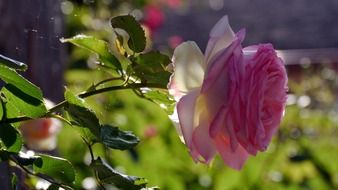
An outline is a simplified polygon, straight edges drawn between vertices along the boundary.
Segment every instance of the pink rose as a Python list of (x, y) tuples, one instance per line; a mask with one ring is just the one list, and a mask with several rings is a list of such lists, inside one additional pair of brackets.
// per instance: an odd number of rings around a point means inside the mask
[(218, 152), (226, 164), (235, 169), (241, 169), (249, 154), (256, 155), (257, 151), (264, 151), (270, 142), (271, 138), (276, 131), (281, 121), (285, 106), (287, 86), (287, 75), (282, 61), (277, 55), (271, 44), (261, 44), (242, 48), (241, 43), (245, 36), (245, 31), (241, 30), (235, 35), (229, 25), (227, 16), (224, 16), (214, 27), (210, 33), (210, 38), (204, 56), (195, 42), (184, 42), (175, 49), (173, 57), (174, 72), (169, 83), (169, 91), (174, 97), (177, 102), (175, 113), (170, 117), (177, 122), (177, 129), (195, 161), (209, 163), (214, 156)]

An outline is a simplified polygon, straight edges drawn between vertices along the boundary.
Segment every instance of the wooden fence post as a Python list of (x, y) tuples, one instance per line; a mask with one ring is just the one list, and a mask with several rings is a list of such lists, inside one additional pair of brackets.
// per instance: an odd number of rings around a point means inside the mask
[[(65, 52), (64, 45), (60, 43), (59, 38), (63, 37), (64, 25), (63, 15), (60, 8), (61, 0), (0, 0), (0, 53), (10, 58), (18, 60), (27, 64), (29, 68), (23, 75), (42, 89), (44, 96), (56, 102), (63, 100), (63, 75), (65, 56)], [(3, 190), (11, 189), (10, 182), (11, 172), (8, 162), (0, 162), (0, 189)], [(26, 189), (19, 182), (19, 189)]]

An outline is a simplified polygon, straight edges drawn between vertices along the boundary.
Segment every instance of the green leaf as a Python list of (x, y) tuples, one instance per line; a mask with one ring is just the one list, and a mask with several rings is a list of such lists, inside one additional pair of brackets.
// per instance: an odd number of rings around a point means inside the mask
[(6, 117), (8, 118), (12, 118), (22, 116), (26, 116), (32, 118), (38, 118), (46, 113), (47, 111), (42, 99), (37, 99), (24, 93), (19, 89), (15, 86), (11, 84), (8, 84), (0, 90), (4, 97), (4, 107), (6, 111)]
[(168, 115), (170, 115), (173, 113), (175, 106), (176, 103), (172, 96), (168, 94), (168, 91), (156, 90), (148, 90), (143, 92), (143, 95), (148, 99), (159, 105), (163, 110), (167, 112)]
[(61, 42), (66, 43), (64, 42), (69, 42), (77, 46), (85, 49), (97, 54), (98, 56), (99, 61), (104, 64), (104, 65), (112, 68), (115, 69), (121, 70), (121, 66), (119, 60), (114, 56), (110, 50), (109, 45), (107, 42), (96, 38), (92, 36), (80, 35), (78, 35), (71, 38), (63, 39), (61, 39)]
[(51, 184), (48, 188), (47, 190), (59, 190), (59, 186), (55, 185), (56, 184)]
[(110, 166), (102, 160), (101, 161), (100, 156), (97, 160), (93, 160), (91, 164), (91, 166), (95, 169), (97, 176), (101, 183), (110, 184), (114, 184), (115, 186), (124, 190), (138, 190), (146, 187), (147, 182), (144, 178), (140, 178), (135, 176), (129, 176), (121, 173), (115, 170)]
[(11, 68), (22, 71), (25, 71), (27, 69), (27, 65), (23, 63), (12, 59), (7, 57), (0, 54), (0, 65), (4, 65)]
[(46, 113), (47, 110), (43, 102), (43, 96), (41, 90), (36, 86), (32, 83), (27, 80), (20, 75), (13, 69), (0, 65), (0, 77), (3, 81), (7, 83), (1, 90), (4, 97), (4, 101), (6, 113), (6, 118), (21, 116), (25, 116), (33, 118), (36, 118)]
[(64, 112), (64, 116), (63, 117), (68, 121), (67, 124), (71, 125), (69, 126), (76, 125), (80, 127), (75, 127), (71, 129), (74, 130), (85, 140), (90, 144), (93, 144), (100, 141), (99, 138), (100, 138), (99, 136), (95, 136), (90, 130), (91, 129), (80, 126), (74, 121), (72, 121), (72, 119), (69, 113), (68, 112)]
[(110, 125), (105, 125), (101, 127), (101, 139), (102, 143), (110, 148), (115, 149), (124, 150), (132, 148), (138, 144), (140, 139), (131, 132), (127, 131), (120, 131), (118, 127), (108, 126)]
[[(146, 45), (146, 42), (145, 33), (143, 29), (140, 24), (136, 21), (134, 17), (130, 15), (126, 15), (122, 16), (118, 16), (111, 19), (111, 24), (113, 28), (118, 28), (123, 30), (127, 32), (129, 36), (128, 45), (130, 49), (137, 53), (141, 52), (145, 49)], [(123, 44), (123, 42), (120, 43)]]
[(41, 174), (46, 175), (60, 181), (60, 182), (69, 184), (73, 182), (75, 179), (75, 174), (74, 169), (71, 163), (67, 160), (62, 158), (50, 156), (48, 155), (42, 155), (42, 154), (38, 156), (41, 158), (36, 159), (33, 164), (33, 171), (38, 174)]
[(96, 137), (100, 138), (100, 125), (99, 121), (94, 112), (90, 109), (88, 105), (86, 105), (85, 101), (74, 94), (70, 91), (71, 90), (66, 89), (65, 94), (65, 98), (68, 102), (68, 103), (65, 107), (66, 110), (74, 121), (81, 127), (84, 127), (89, 129)]
[(145, 82), (152, 83), (163, 84), (161, 85), (166, 86), (168, 84), (171, 73), (167, 71), (166, 70), (167, 65), (171, 62), (168, 56), (164, 55), (159, 52), (147, 52), (149, 53), (142, 54), (138, 56), (135, 59), (135, 63), (137, 63), (133, 65), (133, 69), (135, 73), (135, 75)]
[(17, 189), (18, 179), (15, 173), (12, 173), (11, 182), (12, 189)]
[(29, 96), (31, 96), (31, 97), (42, 101), (43, 98), (41, 90), (36, 86), (32, 83), (27, 80), (20, 75), (13, 69), (9, 68), (5, 66), (0, 65), (0, 78), (7, 83), (10, 84), (14, 85), (18, 89)]
[(3, 118), (4, 113), (3, 106), (3, 102), (1, 96), (0, 99), (0, 122)]
[(0, 148), (9, 152), (19, 152), (21, 149), (23, 142), (22, 138), (19, 132), (12, 126), (8, 124), (0, 124)]

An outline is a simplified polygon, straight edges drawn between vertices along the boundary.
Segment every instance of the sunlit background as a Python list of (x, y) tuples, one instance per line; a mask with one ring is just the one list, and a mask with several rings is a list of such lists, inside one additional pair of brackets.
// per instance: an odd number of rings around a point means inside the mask
[[(106, 150), (101, 147), (102, 153), (116, 168), (127, 173), (146, 177), (151, 185), (157, 185), (163, 189), (215, 189), (219, 190), (232, 189), (338, 189), (338, 150), (337, 81), (338, 49), (338, 43), (338, 1), (274, 1), (264, 0), (258, 1), (246, 0), (242, 1), (230, 0), (198, 0), (119, 1), (103, 0), (99, 1), (76, 2), (65, 1), (62, 6), (66, 16), (68, 36), (80, 33), (92, 34), (109, 40), (111, 29), (109, 25), (109, 17), (121, 14), (132, 14), (142, 22), (149, 38), (149, 48), (156, 47), (169, 54), (182, 41), (191, 40), (196, 41), (203, 50), (207, 42), (209, 30), (219, 18), (227, 14), (235, 31), (246, 27), (247, 35), (244, 45), (272, 42), (276, 49), (281, 49), (280, 54), (285, 59), (290, 77), (288, 104), (281, 128), (267, 151), (249, 159), (242, 171), (235, 171), (225, 166), (218, 157), (210, 167), (194, 163), (190, 157), (185, 146), (181, 143), (165, 113), (151, 103), (139, 99), (129, 92), (110, 93), (90, 99), (92, 104), (103, 120), (114, 123), (123, 128), (135, 131), (142, 137), (141, 142), (134, 151), (130, 153)], [(94, 73), (86, 69), (78, 70), (93, 60), (87, 54), (76, 48), (72, 48), (70, 54), (69, 69), (66, 74), (66, 82), (74, 89), (82, 89), (91, 84), (91, 78), (101, 79), (105, 74)], [(88, 156), (85, 148), (73, 143), (66, 146), (60, 146), (60, 153), (78, 164), (79, 170)], [(78, 183), (85, 188), (84, 180), (90, 171), (83, 171), (78, 177)], [(70, 130), (65, 128), (60, 140), (70, 138)], [(79, 153), (74, 157), (74, 151)]]
[[(286, 111), (281, 127), (267, 151), (249, 159), (242, 171), (235, 171), (225, 166), (219, 157), (209, 166), (194, 163), (190, 157), (185, 145), (181, 143), (171, 122), (164, 111), (156, 105), (140, 98), (128, 91), (113, 92), (89, 98), (89, 102), (103, 123), (111, 123), (124, 129), (133, 131), (140, 136), (141, 142), (134, 150), (127, 152), (106, 149), (101, 146), (94, 147), (98, 154), (118, 170), (129, 174), (147, 178), (150, 186), (158, 186), (164, 190), (179, 190), (190, 189), (194, 190), (259, 189), (325, 190), (338, 189), (338, 104), (337, 100), (338, 68), (338, 1), (334, 0), (321, 1), (315, 0), (188, 0), (64, 0), (60, 5), (65, 20), (64, 37), (69, 37), (79, 34), (92, 35), (108, 41), (113, 40), (109, 19), (115, 15), (130, 14), (134, 16), (142, 23), (148, 39), (148, 50), (155, 48), (169, 55), (177, 45), (186, 40), (194, 40), (204, 51), (210, 29), (226, 13), (235, 32), (242, 28), (246, 28), (247, 34), (243, 46), (270, 42), (278, 49), (278, 53), (286, 62), (289, 78), (289, 92)], [(90, 155), (79, 134), (65, 124), (59, 137), (57, 154), (71, 161), (76, 169), (76, 189), (97, 189), (90, 168), (84, 167), (90, 163)], [(75, 92), (79, 92), (108, 75), (104, 72), (90, 70), (95, 66), (96, 56), (76, 47), (63, 44), (67, 51), (64, 76), (65, 84)], [(41, 38), (49, 38), (41, 32)]]

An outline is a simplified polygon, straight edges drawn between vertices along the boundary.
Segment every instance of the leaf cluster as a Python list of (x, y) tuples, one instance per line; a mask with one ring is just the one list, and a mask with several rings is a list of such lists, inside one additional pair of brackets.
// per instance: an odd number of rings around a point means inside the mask
[[(117, 126), (110, 124), (102, 124), (93, 110), (87, 105), (85, 98), (98, 94), (115, 90), (131, 89), (139, 96), (159, 104), (170, 114), (173, 109), (173, 100), (165, 89), (171, 73), (166, 70), (171, 61), (166, 55), (156, 51), (145, 52), (146, 42), (145, 34), (140, 24), (130, 14), (111, 18), (111, 25), (116, 36), (116, 40), (111, 44), (103, 40), (98, 39), (92, 36), (80, 35), (60, 41), (70, 43), (97, 55), (98, 67), (110, 73), (111, 77), (92, 85), (86, 91), (77, 95), (66, 88), (64, 96), (65, 100), (49, 110), (45, 107), (42, 91), (35, 85), (20, 75), (17, 71), (23, 71), (27, 68), (25, 64), (0, 55), (0, 78), (5, 84), (0, 91), (0, 157), (2, 161), (11, 161), (31, 175), (39, 177), (51, 182), (50, 189), (60, 187), (71, 190), (75, 180), (75, 170), (71, 163), (63, 158), (40, 154), (32, 157), (24, 157), (21, 152), (24, 141), (18, 129), (19, 123), (28, 120), (49, 117), (55, 117), (81, 131), (81, 136), (91, 155), (91, 167), (101, 189), (105, 189), (105, 184), (111, 184), (122, 189), (139, 189), (146, 188), (147, 181), (142, 178), (123, 174), (115, 170), (100, 157), (96, 157), (91, 146), (98, 143), (111, 149), (122, 150), (131, 150), (139, 143), (140, 139), (130, 131), (123, 131)], [(112, 86), (111, 81), (115, 81)]]

